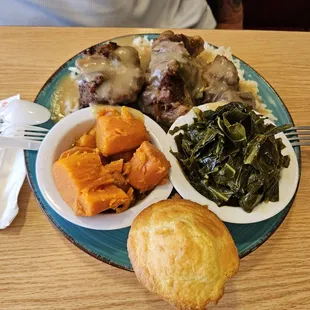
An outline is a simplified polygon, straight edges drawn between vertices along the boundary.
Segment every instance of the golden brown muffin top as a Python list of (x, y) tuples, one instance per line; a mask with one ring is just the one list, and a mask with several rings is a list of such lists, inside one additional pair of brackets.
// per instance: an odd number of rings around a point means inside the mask
[(239, 261), (238, 252), (230, 234), (223, 222), (205, 206), (187, 200), (177, 199), (172, 199), (156, 203), (141, 212), (134, 221), (131, 227), (127, 244), (129, 256), (134, 270), (139, 281), (149, 290), (157, 294), (179, 309), (206, 309), (208, 302), (217, 302), (223, 295), (225, 282), (237, 272), (239, 267)]

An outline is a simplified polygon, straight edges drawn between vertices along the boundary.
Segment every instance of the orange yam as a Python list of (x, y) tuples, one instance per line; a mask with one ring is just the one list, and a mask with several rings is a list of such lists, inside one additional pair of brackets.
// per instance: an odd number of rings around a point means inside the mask
[(126, 211), (130, 206), (133, 203), (134, 199), (134, 191), (132, 187), (130, 187), (127, 192), (128, 200), (129, 201), (127, 201), (121, 206), (116, 209), (116, 213), (120, 213)]
[(128, 182), (124, 177), (122, 174), (124, 165), (123, 160), (124, 159), (119, 159), (121, 160), (114, 161), (104, 166), (105, 170), (106, 169), (112, 174), (113, 178), (113, 184), (125, 191), (128, 190)]
[(89, 132), (83, 135), (78, 139), (76, 140), (75, 145), (81, 147), (97, 148), (96, 147), (96, 126), (93, 126)]
[(76, 146), (66, 151), (61, 154), (60, 159), (62, 159), (69, 156), (74, 154), (75, 153), (81, 154), (82, 153), (96, 153), (96, 149), (93, 148), (83, 147)]
[(77, 200), (78, 197), (83, 190), (95, 187), (113, 183), (113, 178), (109, 171), (102, 169), (101, 160), (99, 154), (94, 152), (92, 153), (83, 152), (83, 153), (76, 152), (72, 154), (62, 158), (55, 162), (52, 169), (53, 177), (57, 188), (64, 201), (73, 209), (75, 213), (79, 215)]
[(96, 147), (96, 136), (91, 135), (87, 134), (85, 134), (79, 138), (76, 142), (75, 145), (81, 147), (97, 148)]
[(123, 169), (123, 174), (124, 176), (128, 176), (129, 172), (130, 174), (130, 169), (131, 165), (130, 167), (130, 162), (126, 163), (125, 162)]
[(150, 137), (143, 122), (140, 120), (135, 118), (131, 115), (126, 107), (122, 107), (121, 112), (116, 111), (112, 113), (107, 113), (102, 115), (97, 118), (96, 127), (96, 140), (97, 146), (102, 154), (106, 156), (114, 155), (115, 154), (132, 150), (140, 146), (143, 141), (148, 141)]
[(130, 162), (130, 170), (128, 176), (129, 183), (135, 188), (141, 192), (145, 192), (155, 187), (163, 178), (167, 177), (170, 168), (170, 164), (162, 152), (149, 142), (143, 142), (139, 148), (136, 151)]
[(96, 134), (96, 125), (94, 125), (88, 133), (88, 135), (90, 135), (95, 136)]
[(123, 171), (123, 167), (124, 163), (123, 164), (123, 159), (119, 159), (121, 160), (114, 161), (104, 166), (107, 169), (111, 172), (115, 172), (116, 171), (121, 173)]
[(109, 158), (110, 160), (115, 161), (121, 159), (123, 159), (125, 163), (130, 161), (135, 151), (135, 149), (133, 150), (124, 152), (112, 155)]
[(63, 200), (72, 208), (74, 212), (78, 215), (78, 209), (76, 205), (77, 198), (79, 194), (80, 190), (79, 186), (75, 183), (73, 178), (71, 178), (70, 173), (67, 168), (67, 167), (62, 164), (62, 163), (58, 161), (53, 164), (53, 175), (56, 186)]
[(111, 208), (111, 209), (115, 209), (129, 200), (128, 195), (121, 189), (114, 185), (109, 185), (103, 188), (104, 189), (89, 192), (85, 192), (78, 196), (78, 207), (83, 216), (92, 216)]

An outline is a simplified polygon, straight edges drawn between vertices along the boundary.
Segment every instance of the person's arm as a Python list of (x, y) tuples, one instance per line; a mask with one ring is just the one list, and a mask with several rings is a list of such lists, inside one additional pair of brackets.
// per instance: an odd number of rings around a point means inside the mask
[(208, 0), (208, 1), (215, 16), (217, 23), (217, 29), (243, 29), (243, 9), (242, 0)]

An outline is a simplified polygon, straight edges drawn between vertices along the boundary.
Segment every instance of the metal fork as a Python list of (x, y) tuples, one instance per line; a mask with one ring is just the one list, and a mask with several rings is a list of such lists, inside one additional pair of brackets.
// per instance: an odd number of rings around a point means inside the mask
[(292, 127), (283, 132), (287, 137), (290, 142), (291, 142), (292, 146), (310, 146), (310, 126), (295, 126), (297, 127)]

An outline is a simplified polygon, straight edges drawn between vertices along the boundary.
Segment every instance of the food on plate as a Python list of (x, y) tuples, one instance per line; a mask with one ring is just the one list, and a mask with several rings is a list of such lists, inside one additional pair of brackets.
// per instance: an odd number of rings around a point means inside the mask
[(94, 191), (83, 191), (78, 197), (78, 210), (77, 215), (92, 216), (109, 209), (117, 209), (117, 207), (125, 203), (129, 202), (129, 198), (127, 194), (123, 190), (112, 184), (110, 184), (102, 188), (99, 188)]
[(129, 150), (131, 151), (127, 151), (119, 153), (109, 156), (109, 159), (113, 161), (120, 160), (118, 159), (123, 159), (125, 163), (126, 162), (129, 162), (131, 159), (135, 151), (136, 150)]
[(145, 141), (141, 145), (136, 151), (130, 161), (130, 171), (128, 175), (129, 184), (141, 192), (145, 192), (151, 189), (162, 180), (167, 176), (170, 168), (170, 164), (162, 152), (149, 142)]
[(59, 158), (53, 165), (52, 173), (57, 188), (62, 198), (78, 216), (93, 216), (108, 209), (113, 210), (117, 213), (125, 211), (161, 182), (163, 178), (167, 176), (170, 166), (164, 155), (148, 141), (150, 137), (141, 119), (137, 119), (130, 113), (126, 107), (122, 107), (120, 112), (112, 108), (102, 110), (99, 114), (94, 127), (75, 141), (74, 146), (61, 154)]
[(239, 261), (238, 252), (230, 233), (222, 221), (205, 206), (186, 200), (176, 198), (158, 202), (143, 210), (134, 220), (130, 230), (127, 245), (129, 257), (137, 278), (148, 290), (157, 294), (178, 309), (205, 309), (210, 302), (218, 302), (224, 293), (224, 286), (227, 280), (236, 274), (239, 268)]
[(112, 155), (132, 150), (138, 147), (144, 141), (151, 140), (143, 122), (139, 119), (135, 118), (125, 107), (123, 107), (120, 114), (116, 109), (106, 109), (101, 112), (97, 119), (96, 126), (96, 143), (101, 153), (105, 156)]
[(82, 215), (81, 207), (78, 204), (78, 199), (83, 189), (91, 187), (96, 183), (96, 187), (112, 184), (113, 179), (109, 172), (103, 171), (100, 157), (97, 152), (82, 152), (78, 151), (70, 155), (68, 152), (53, 164), (53, 175), (57, 188), (65, 202), (73, 209), (76, 214)]
[(96, 146), (96, 127), (94, 127), (87, 133), (86, 133), (79, 138), (75, 143), (76, 146), (80, 147), (84, 147), (95, 148)]
[(92, 103), (100, 103), (113, 105), (120, 104), (126, 104), (135, 102), (144, 82), (144, 75), (141, 69), (139, 55), (136, 49), (130, 46), (120, 46), (115, 43), (111, 42), (110, 43), (88, 49), (82, 58), (77, 59), (75, 71), (80, 93), (79, 104), (80, 108), (88, 107)]
[(282, 155), (281, 151), (285, 148), (281, 138), (275, 138), (276, 134), (290, 127), (291, 125), (276, 126), (270, 122), (266, 122), (266, 118), (254, 112), (252, 108), (244, 104), (236, 102), (219, 107), (214, 111), (208, 110), (203, 112), (197, 108), (192, 109), (196, 115), (192, 124), (186, 124), (180, 127), (176, 127), (169, 132), (174, 135), (178, 151), (172, 153), (177, 159), (185, 175), (193, 187), (204, 196), (213, 201), (219, 206), (238, 206), (247, 212), (251, 212), (260, 203), (270, 201), (274, 202), (279, 200), (279, 182), (281, 175), (281, 169), (289, 167), (291, 157)]
[(258, 94), (258, 87), (257, 82), (245, 79), (244, 72), (240, 66), (240, 60), (233, 58), (230, 49), (214, 47), (208, 44), (199, 36), (190, 37), (182, 34), (177, 34), (171, 31), (164, 31), (156, 40), (150, 40), (145, 36), (137, 36), (132, 39), (126, 38), (118, 38), (111, 42), (86, 49), (81, 58), (76, 60), (75, 67), (70, 67), (71, 74), (60, 82), (52, 99), (53, 119), (57, 120), (68, 114), (81, 108), (100, 103), (114, 105), (139, 105), (142, 111), (152, 117), (163, 126), (171, 125), (177, 117), (183, 115), (196, 105), (218, 101), (233, 102), (242, 102), (251, 106), (257, 111), (275, 120), (271, 110), (268, 110)]
[(197, 56), (203, 51), (204, 41), (200, 36), (190, 37), (180, 34), (176, 34), (171, 31), (164, 31), (158, 38), (153, 41), (151, 59), (146, 81), (147, 86), (140, 98), (140, 107), (143, 112), (152, 116), (158, 122), (165, 124), (172, 124), (176, 118), (188, 112), (191, 108), (202, 96), (201, 71), (200, 73), (201, 66), (197, 60)]
[(74, 147), (66, 151), (61, 154), (60, 159), (65, 158), (75, 153), (79, 154), (84, 153), (93, 153), (97, 151), (93, 148), (86, 147), (74, 146)]
[(152, 43), (152, 49), (151, 60), (147, 77), (147, 86), (140, 98), (140, 105), (141, 109), (144, 113), (149, 114), (162, 124), (171, 124), (180, 116), (185, 114), (195, 105), (212, 102), (223, 101), (227, 102), (238, 101), (256, 108), (256, 100), (252, 93), (248, 91), (241, 91), (240, 86), (238, 72), (233, 62), (221, 55), (217, 55), (213, 61), (206, 63), (203, 57), (198, 57), (203, 51), (204, 40), (199, 37), (188, 37), (181, 34), (175, 34), (171, 31), (165, 31)]
[(209, 63), (203, 68), (202, 77), (205, 82), (205, 86), (203, 90), (203, 99), (202, 101), (206, 103), (222, 101), (227, 102), (241, 102), (253, 107), (254, 109), (256, 106), (256, 101), (254, 96), (249, 92), (244, 92), (240, 91), (239, 77), (237, 69), (232, 61), (229, 60), (224, 56), (217, 55), (213, 61)]

